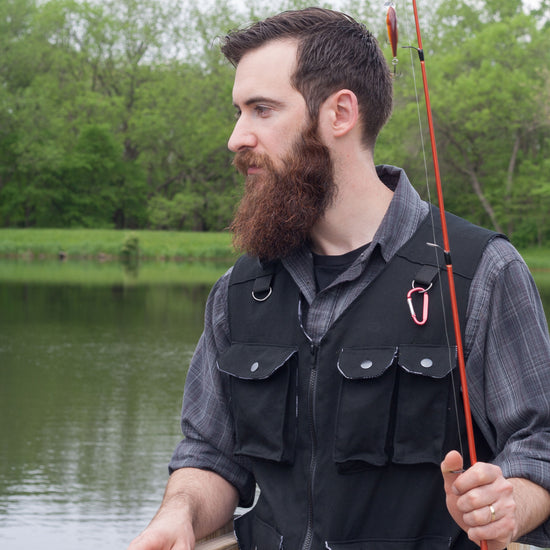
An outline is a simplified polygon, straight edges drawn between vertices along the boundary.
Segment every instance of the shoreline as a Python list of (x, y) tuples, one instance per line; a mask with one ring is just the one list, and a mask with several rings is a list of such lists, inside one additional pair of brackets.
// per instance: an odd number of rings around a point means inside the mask
[(138, 230), (80, 229), (33, 229), (0, 229), (0, 258), (10, 260), (92, 260), (105, 262), (112, 261), (148, 261), (152, 260), (156, 261), (231, 260), (237, 257), (231, 245), (231, 235), (227, 232), (189, 232)]
[[(235, 260), (239, 255), (232, 246), (232, 236), (228, 231), (220, 232), (208, 232), (98, 229), (40, 229), (30, 228), (4, 229), (0, 228), (0, 259), (14, 261), (79, 261), (112, 262), (173, 262), (178, 263), (200, 261), (226, 262)], [(550, 245), (546, 246), (518, 249), (531, 271), (539, 273), (550, 272)]]

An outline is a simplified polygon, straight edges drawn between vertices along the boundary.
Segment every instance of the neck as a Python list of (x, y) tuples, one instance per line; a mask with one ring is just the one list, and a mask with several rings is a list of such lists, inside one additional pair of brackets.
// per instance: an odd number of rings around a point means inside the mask
[(312, 231), (311, 236), (314, 252), (326, 255), (341, 255), (356, 249), (372, 241), (377, 230), (385, 215), (393, 196), (393, 192), (378, 178), (374, 164), (370, 158), (365, 158), (355, 163), (348, 157), (345, 163), (345, 170), (340, 170), (335, 163), (335, 175), (337, 187), (337, 192), (331, 204), (321, 219), (317, 222)]

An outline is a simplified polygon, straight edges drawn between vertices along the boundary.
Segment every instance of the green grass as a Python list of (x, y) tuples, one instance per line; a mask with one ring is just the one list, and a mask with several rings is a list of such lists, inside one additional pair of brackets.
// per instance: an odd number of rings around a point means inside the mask
[(542, 270), (550, 270), (550, 249), (543, 247), (538, 248), (530, 248), (522, 250), (520, 252), (525, 261), (531, 270), (535, 271)]
[(137, 236), (141, 258), (146, 259), (169, 260), (214, 259), (230, 259), (235, 257), (231, 244), (231, 237), (230, 233), (179, 232), (171, 231), (83, 229), (0, 229), (0, 257), (23, 258), (53, 258), (62, 253), (69, 258), (84, 258), (119, 259), (124, 242), (131, 236)]
[(0, 259), (0, 282), (13, 282), (33, 284), (62, 284), (69, 285), (74, 284), (90, 286), (99, 285), (109, 285), (134, 286), (138, 285), (181, 284), (189, 285), (204, 284), (211, 286), (228, 268), (232, 262), (193, 260), (195, 261), (172, 262), (146, 261), (139, 263), (137, 270), (128, 269), (121, 262), (115, 261), (102, 262), (95, 260), (74, 260), (62, 261), (50, 259), (42, 260), (8, 259)]
[[(39, 258), (57, 258), (61, 251), (70, 258), (85, 258), (116, 259), (120, 257), (122, 248), (128, 237), (135, 235), (138, 240), (141, 257), (145, 259), (166, 260), (215, 259), (232, 259), (236, 257), (231, 245), (231, 235), (227, 232), (188, 232), (137, 230), (79, 229), (0, 229), (0, 257)], [(531, 248), (520, 251), (532, 270), (550, 270), (550, 250), (546, 248)]]

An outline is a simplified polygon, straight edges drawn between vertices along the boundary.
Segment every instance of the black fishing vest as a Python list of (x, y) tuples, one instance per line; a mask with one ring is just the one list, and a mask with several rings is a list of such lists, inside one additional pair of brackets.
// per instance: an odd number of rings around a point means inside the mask
[[(447, 280), (442, 250), (426, 244), (434, 241), (430, 216), (367, 288), (335, 322), (320, 342), (311, 342), (301, 326), (299, 289), (279, 261), (263, 267), (257, 260), (245, 256), (236, 263), (229, 285), (229, 317), (232, 345), (218, 360), (218, 368), (227, 378), (235, 430), (235, 454), (252, 458), (254, 475), (261, 492), (256, 506), (234, 524), (241, 550), (444, 550), (467, 550), (477, 548), (455, 524), (446, 509), (440, 464), (448, 450), (457, 449), (464, 434), (462, 404)], [(460, 320), (465, 318), (470, 284), (485, 246), (496, 235), (449, 214), (448, 219)], [(422, 327), (413, 321), (406, 297), (413, 285), (430, 286), (428, 320)], [(491, 458), (486, 443), (477, 432), (477, 451), (480, 461)], [(422, 322), (423, 293), (416, 292), (412, 306)], [(435, 225), (439, 226), (439, 215), (436, 210)]]

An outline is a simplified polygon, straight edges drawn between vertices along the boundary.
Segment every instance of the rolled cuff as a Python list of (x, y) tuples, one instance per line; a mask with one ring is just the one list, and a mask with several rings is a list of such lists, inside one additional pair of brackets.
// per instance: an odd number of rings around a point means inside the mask
[[(493, 462), (501, 467), (503, 474), (505, 478), (521, 478), (526, 479), (550, 491), (550, 468), (549, 455), (540, 448), (536, 450), (531, 448), (529, 452), (523, 448), (511, 453), (504, 452), (497, 456)], [(550, 519), (538, 527), (520, 538), (519, 542), (545, 548), (550, 546)]]
[(255, 492), (255, 480), (245, 460), (231, 459), (222, 454), (206, 442), (187, 437), (178, 444), (168, 465), (169, 473), (172, 474), (175, 470), (186, 467), (196, 468), (215, 472), (235, 487), (239, 494), (239, 506), (245, 508), (249, 507), (253, 504)]

